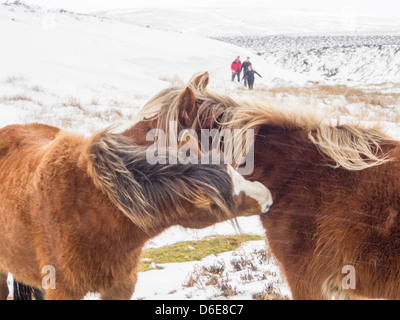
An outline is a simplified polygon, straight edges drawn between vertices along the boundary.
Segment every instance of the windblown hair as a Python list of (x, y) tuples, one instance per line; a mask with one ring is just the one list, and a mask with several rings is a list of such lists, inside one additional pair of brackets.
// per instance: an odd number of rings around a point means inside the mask
[[(120, 135), (113, 134), (106, 130), (95, 134), (87, 141), (86, 152), (88, 159), (88, 172), (97, 187), (108, 195), (110, 199), (131, 221), (142, 229), (146, 231), (158, 225), (162, 220), (178, 218), (185, 215), (190, 204), (194, 204), (198, 207), (210, 206), (212, 212), (219, 221), (234, 218), (235, 214), (235, 208), (233, 204), (233, 186), (231, 178), (225, 165), (210, 165), (180, 164), (177, 158), (177, 164), (149, 164), (146, 158), (146, 148), (132, 144), (130, 140)], [(165, 153), (167, 159), (172, 155)]]
[[(279, 127), (288, 131), (305, 131), (308, 140), (315, 145), (321, 155), (333, 162), (332, 167), (341, 167), (348, 170), (360, 170), (385, 163), (390, 160), (389, 155), (383, 152), (381, 146), (394, 140), (382, 132), (378, 127), (366, 128), (359, 124), (351, 125), (343, 125), (326, 123), (326, 116), (318, 113), (309, 107), (299, 107), (293, 108), (281, 105), (251, 100), (236, 101), (226, 95), (215, 93), (206, 89), (206, 83), (208, 83), (208, 73), (205, 73), (201, 79), (196, 75), (188, 84), (194, 91), (198, 108), (197, 116), (193, 121), (193, 128), (204, 128), (209, 129), (213, 128), (234, 130), (241, 129), (243, 133), (247, 128), (256, 130), (265, 125)], [(169, 134), (168, 128), (170, 121), (178, 121), (180, 112), (178, 102), (179, 95), (187, 87), (181, 86), (166, 89), (150, 100), (142, 110), (141, 115), (152, 113), (157, 114), (158, 122), (158, 128)], [(235, 150), (244, 150), (244, 148), (235, 148)]]
[(301, 131), (305, 133), (310, 142), (314, 144), (322, 156), (333, 161), (332, 167), (341, 167), (348, 170), (362, 170), (373, 166), (380, 165), (390, 160), (389, 154), (387, 154), (382, 150), (382, 146), (394, 140), (381, 131), (378, 126), (367, 128), (357, 124), (353, 125), (348, 125), (332, 124), (330, 120), (324, 115), (306, 107), (289, 108), (282, 105), (263, 105), (259, 103), (254, 103), (244, 104), (234, 109), (226, 109), (221, 120), (221, 126), (232, 130), (239, 128), (245, 130), (250, 128), (257, 129), (264, 125), (277, 127), (289, 131)]
[[(214, 127), (217, 120), (216, 114), (223, 112), (226, 109), (239, 106), (233, 99), (228, 96), (204, 89), (208, 82), (208, 76), (199, 77), (194, 75), (188, 84), (193, 91), (196, 98), (196, 104), (199, 109), (198, 115), (193, 120), (192, 128), (203, 128), (208, 129)], [(187, 86), (174, 86), (165, 89), (160, 92), (149, 101), (145, 105), (138, 114), (137, 118), (143, 121), (150, 117), (155, 117), (158, 121), (157, 128), (170, 135), (175, 135), (175, 130), (169, 130), (171, 122), (175, 122), (179, 125), (180, 112), (179, 101), (179, 96)], [(178, 141), (176, 136), (169, 137), (174, 141)], [(197, 82), (193, 80), (197, 78)]]

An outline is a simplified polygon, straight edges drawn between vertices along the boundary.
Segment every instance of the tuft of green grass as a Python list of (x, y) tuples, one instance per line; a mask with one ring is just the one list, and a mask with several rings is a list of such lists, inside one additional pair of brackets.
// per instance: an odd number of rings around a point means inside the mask
[(263, 240), (263, 237), (258, 235), (244, 234), (240, 234), (240, 235), (214, 236), (207, 237), (199, 241), (190, 241), (180, 242), (164, 247), (153, 249), (148, 249), (143, 251), (142, 256), (143, 262), (142, 260), (139, 272), (154, 270), (150, 266), (151, 263), (159, 264), (168, 263), (178, 263), (192, 261), (198, 261), (210, 255), (217, 254), (229, 251), (232, 251), (239, 247), (243, 242), (259, 240)]

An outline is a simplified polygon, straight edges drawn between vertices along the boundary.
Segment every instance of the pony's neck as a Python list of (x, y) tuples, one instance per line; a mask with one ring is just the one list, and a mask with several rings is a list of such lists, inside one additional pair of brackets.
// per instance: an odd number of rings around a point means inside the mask
[(130, 138), (134, 137), (136, 132), (134, 131), (136, 131), (134, 126), (129, 127), (131, 128), (127, 128), (120, 134), (126, 137)]
[(312, 166), (325, 161), (314, 145), (308, 140), (305, 132), (299, 131), (289, 131), (275, 127), (269, 127), (265, 126), (260, 128), (256, 137), (254, 152), (254, 172), (250, 178), (259, 181), (268, 187), (272, 192), (274, 197), (285, 190), (285, 186), (295, 179), (295, 176), (302, 172), (307, 172)]

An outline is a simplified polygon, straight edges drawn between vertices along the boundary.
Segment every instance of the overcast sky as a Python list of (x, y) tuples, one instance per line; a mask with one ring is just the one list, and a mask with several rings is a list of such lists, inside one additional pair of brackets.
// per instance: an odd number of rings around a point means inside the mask
[(28, 4), (35, 4), (42, 5), (53, 8), (65, 8), (63, 9), (83, 12), (129, 8), (182, 7), (193, 7), (237, 7), (245, 10), (249, 10), (253, 7), (265, 7), (285, 9), (297, 9), (311, 11), (319, 11), (335, 13), (348, 13), (349, 11), (357, 15), (366, 15), (396, 17), (400, 17), (400, 0), (336, 0), (332, 1), (320, 0), (226, 0), (198, 0), (194, 1), (188, 0), (24, 0)]

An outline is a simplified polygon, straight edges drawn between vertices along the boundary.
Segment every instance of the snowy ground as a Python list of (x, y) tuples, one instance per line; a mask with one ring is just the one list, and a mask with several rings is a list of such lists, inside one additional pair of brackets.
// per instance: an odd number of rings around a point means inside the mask
[[(399, 91), (399, 45), (397, 35), (400, 29), (399, 20), (294, 12), (259, 11), (255, 13), (255, 18), (249, 20), (232, 10), (205, 9), (201, 11), (187, 10), (171, 10), (167, 12), (159, 9), (144, 10), (85, 10), (84, 15), (56, 9), (49, 10), (35, 6), (35, 1), (27, 1), (30, 5), (0, 5), (0, 127), (13, 123), (42, 122), (60, 127), (66, 130), (87, 135), (116, 122), (133, 124), (137, 111), (156, 93), (172, 84), (184, 83), (195, 73), (209, 71), (211, 75), (210, 89), (239, 96), (258, 96), (271, 99), (270, 90), (275, 87), (309, 86), (313, 84), (332, 84), (333, 77), (325, 77), (319, 66), (325, 64), (329, 70), (340, 64), (337, 83), (379, 91), (383, 88), (389, 94)], [(201, 261), (163, 265), (164, 269), (140, 273), (134, 299), (192, 299), (226, 298), (249, 299), (272, 284), (284, 295), (291, 296), (272, 258), (260, 256), (267, 249), (264, 241), (256, 241), (244, 245), (236, 251), (205, 258)], [(396, 108), (400, 105), (394, 97), (390, 105), (378, 105), (349, 101), (342, 95), (302, 98), (290, 91), (286, 96), (280, 93), (272, 98), (295, 105), (312, 101), (313, 107), (343, 111), (344, 117), (363, 116), (366, 121), (382, 120), (389, 134), (400, 138), (399, 115)], [(203, 230), (188, 230), (181, 228), (171, 228), (147, 244), (147, 248), (164, 246), (179, 241), (197, 240), (211, 235), (239, 233), (228, 221)], [(256, 90), (251, 94), (240, 85), (230, 81), (230, 64), (237, 55), (243, 57), (250, 56), (254, 66), (264, 77), (256, 79)], [(241, 232), (265, 235), (258, 217), (239, 218)], [(357, 27), (372, 44), (372, 48), (366, 47), (364, 42), (353, 50), (344, 44)], [(347, 38), (337, 46), (323, 45), (325, 33), (346, 33)], [(208, 286), (212, 266), (219, 266), (221, 283), (215, 286)], [(239, 267), (235, 260), (246, 258), (258, 262), (262, 257), (264, 262), (255, 266), (247, 264)], [(375, 47), (377, 39), (391, 39), (390, 46)], [(270, 36), (267, 51), (264, 36), (291, 34), (291, 36)], [(223, 294), (222, 288), (231, 288), (236, 295)], [(183, 285), (197, 275), (197, 280), (191, 286)], [(300, 63), (308, 58), (309, 71)], [(317, 54), (312, 50), (322, 46), (324, 50)], [(347, 81), (348, 72), (357, 83)], [(293, 54), (293, 46), (300, 50), (298, 55)], [(241, 41), (243, 35), (254, 42)], [(223, 37), (223, 42), (210, 38)], [(360, 61), (368, 62), (359, 67)]]
[(227, 252), (214, 256), (210, 256), (199, 262), (191, 262), (160, 265), (165, 268), (162, 272), (156, 270), (144, 272), (139, 274), (137, 289), (133, 295), (133, 299), (142, 299), (151, 297), (153, 299), (225, 299), (229, 298), (238, 299), (252, 299), (254, 295), (264, 292), (269, 287), (273, 287), (273, 291), (285, 297), (290, 297), (290, 291), (284, 282), (275, 261), (266, 251), (265, 241), (249, 241), (233, 252)]

